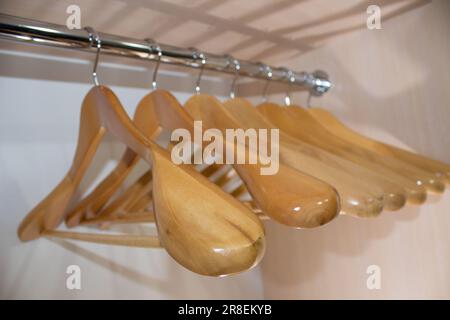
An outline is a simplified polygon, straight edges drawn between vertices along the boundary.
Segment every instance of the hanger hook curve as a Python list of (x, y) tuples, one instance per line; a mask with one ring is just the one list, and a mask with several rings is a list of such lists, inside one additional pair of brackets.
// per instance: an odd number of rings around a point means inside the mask
[(159, 68), (161, 60), (162, 54), (162, 50), (160, 46), (152, 39), (147, 38), (147, 39), (143, 40), (146, 41), (149, 45), (149, 57), (155, 50), (157, 55), (157, 60), (155, 68), (153, 72), (152, 81), (152, 90), (156, 90), (157, 88), (157, 81), (156, 81)]
[(84, 28), (88, 33), (90, 45), (91, 47), (95, 46), (97, 48), (96, 53), (96, 55), (94, 63), (92, 75), (93, 81), (95, 86), (99, 86), (99, 82), (97, 70), (99, 58), (101, 47), (101, 40), (98, 33), (91, 27), (88, 26)]
[(195, 92), (196, 94), (200, 94), (201, 89), (200, 86), (201, 78), (203, 74), (205, 63), (206, 65), (207, 59), (206, 55), (202, 52), (199, 51), (195, 48), (191, 48), (189, 49), (193, 51), (193, 57), (194, 61), (199, 60), (200, 60), (201, 65), (200, 66), (200, 71), (197, 80), (196, 79)]
[(236, 87), (236, 83), (239, 76), (239, 72), (241, 68), (239, 60), (230, 55), (227, 55), (228, 59), (228, 64), (232, 64), (234, 67), (234, 76), (231, 84), (229, 97), (231, 98), (229, 99), (234, 99), (236, 96), (236, 91), (235, 93)]
[(272, 68), (267, 65), (263, 64), (264, 63), (259, 63), (261, 67), (261, 69), (263, 73), (266, 78), (266, 83), (264, 86), (262, 97), (263, 102), (267, 102), (268, 98), (267, 96), (268, 88), (272, 79), (273, 75), (273, 73)]

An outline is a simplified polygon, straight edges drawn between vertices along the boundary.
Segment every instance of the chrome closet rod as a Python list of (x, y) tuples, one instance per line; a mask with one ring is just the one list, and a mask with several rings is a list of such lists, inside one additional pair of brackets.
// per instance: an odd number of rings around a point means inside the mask
[[(27, 43), (95, 52), (96, 48), (92, 44), (88, 32), (84, 29), (77, 29), (71, 30), (64, 26), (42, 22), (4, 14), (0, 14), (0, 38), (18, 41)], [(285, 68), (277, 68), (268, 66), (261, 63), (253, 63), (248, 61), (238, 60), (240, 69), (236, 70), (236, 60), (229, 56), (204, 53), (205, 60), (203, 65), (204, 69), (234, 74), (241, 76), (262, 79), (268, 79), (271, 73), (271, 81), (282, 82), (304, 87), (318, 97), (330, 89), (332, 85), (325, 72), (319, 71), (311, 73), (290, 71)], [(156, 61), (158, 53), (156, 44), (161, 51), (161, 62), (165, 63), (198, 68), (202, 66), (201, 52), (192, 48), (182, 48), (156, 43), (150, 46), (148, 41), (123, 37), (102, 33), (98, 33), (101, 43), (101, 53)]]

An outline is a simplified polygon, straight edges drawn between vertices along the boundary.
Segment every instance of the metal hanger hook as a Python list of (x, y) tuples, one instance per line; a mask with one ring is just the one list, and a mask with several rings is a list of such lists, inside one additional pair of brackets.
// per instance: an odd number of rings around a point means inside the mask
[(289, 69), (285, 68), (282, 68), (285, 70), (287, 81), (288, 79), (288, 87), (286, 91), (286, 96), (285, 94), (284, 100), (285, 106), (287, 106), (291, 105), (292, 100), (290, 95), (292, 84), (296, 81), (295, 76), (293, 71)]
[(145, 40), (149, 45), (149, 57), (155, 50), (157, 54), (157, 60), (155, 68), (153, 72), (152, 83), (152, 90), (156, 90), (157, 88), (157, 81), (156, 81), (162, 55), (162, 51), (160, 47), (154, 40), (150, 39), (145, 39)]
[(207, 60), (206, 56), (203, 52), (199, 52), (196, 48), (191, 48), (189, 49), (193, 50), (193, 56), (194, 60), (199, 60), (200, 58), (201, 67), (200, 65), (200, 70), (196, 83), (195, 88), (195, 92), (196, 94), (200, 94), (201, 89), (200, 86), (201, 78), (203, 74), (204, 68), (205, 65)]
[(235, 93), (236, 87), (236, 83), (239, 76), (239, 72), (241, 67), (240, 64), (239, 60), (238, 60), (233, 57), (229, 55), (228, 56), (228, 63), (233, 65), (234, 67), (234, 77), (231, 84), (230, 92), (229, 96), (232, 100), (233, 99), (236, 97), (236, 91)]
[(95, 45), (97, 49), (96, 51), (96, 55), (94, 63), (92, 75), (94, 84), (95, 86), (99, 86), (99, 81), (97, 71), (98, 64), (101, 47), (101, 40), (98, 34), (93, 28), (88, 26), (88, 27), (83, 28), (88, 32), (89, 36), (89, 40), (91, 48)]
[(267, 94), (269, 86), (273, 76), (273, 72), (271, 68), (268, 66), (264, 64), (260, 63), (262, 71), (263, 71), (266, 78), (266, 83), (263, 90), (262, 98), (263, 102), (267, 102), (268, 98)]

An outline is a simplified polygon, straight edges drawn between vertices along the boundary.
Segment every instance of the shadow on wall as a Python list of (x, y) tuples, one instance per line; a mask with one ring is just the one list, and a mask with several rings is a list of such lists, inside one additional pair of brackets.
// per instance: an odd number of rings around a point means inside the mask
[[(383, 29), (379, 31), (362, 31), (325, 47), (307, 55), (306, 60), (296, 59), (296, 65), (318, 65), (329, 72), (335, 87), (322, 98), (312, 98), (312, 105), (325, 108), (352, 123), (358, 123), (368, 127), (381, 128), (416, 151), (445, 162), (450, 162), (450, 136), (447, 131), (448, 126), (450, 97), (447, 84), (450, 79), (441, 69), (446, 62), (450, 48), (445, 42), (440, 43), (438, 39), (446, 37), (446, 30), (450, 30), (450, 19), (448, 2), (443, 1), (434, 6), (425, 6), (402, 17), (401, 21), (392, 20), (383, 25)], [(433, 12), (437, 21), (412, 35), (409, 26), (413, 27), (415, 20), (432, 19)], [(306, 94), (299, 93), (294, 99), (294, 103), (305, 100)], [(412, 134), (410, 129), (405, 131), (405, 126), (415, 126), (415, 132), (423, 132), (424, 134)], [(429, 137), (439, 137), (439, 148), (435, 148), (437, 141), (430, 141)], [(436, 39), (428, 37), (429, 33), (441, 36)]]

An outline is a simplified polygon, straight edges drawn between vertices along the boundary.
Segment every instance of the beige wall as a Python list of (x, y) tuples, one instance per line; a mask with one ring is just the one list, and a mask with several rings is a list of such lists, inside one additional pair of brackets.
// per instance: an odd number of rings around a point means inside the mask
[[(321, 48), (291, 61), (291, 65), (301, 69), (311, 70), (319, 66), (328, 72), (337, 86), (322, 99), (314, 99), (312, 103), (330, 110), (349, 125), (368, 135), (402, 146), (409, 147), (422, 153), (450, 163), (450, 74), (449, 69), (450, 47), (450, 1), (443, 0), (433, 2), (382, 24), (382, 30), (362, 31), (341, 37)], [(382, 217), (371, 220), (358, 219), (342, 216), (336, 221), (318, 230), (297, 231), (271, 223), (267, 223), (268, 249), (263, 264), (263, 280), (266, 298), (450, 298), (450, 188), (442, 197), (435, 197), (422, 207), (408, 207), (394, 213), (385, 213)], [(373, 264), (379, 265), (381, 269), (382, 289), (377, 291), (371, 291), (366, 288), (366, 267)], [(304, 97), (297, 95), (296, 102), (304, 102)]]
[[(20, 243), (16, 235), (17, 226), (26, 213), (54, 187), (70, 165), (77, 133), (79, 106), (89, 87), (90, 57), (74, 52), (58, 52), (63, 57), (85, 58), (87, 62), (51, 59), (44, 54), (51, 49), (2, 42), (0, 46), (0, 193), (2, 208), (0, 216), (0, 298), (7, 298), (268, 298), (450, 298), (450, 191), (441, 197), (434, 197), (425, 207), (411, 207), (370, 220), (341, 217), (323, 228), (312, 230), (293, 230), (271, 222), (267, 222), (268, 250), (261, 267), (237, 276), (217, 279), (198, 276), (180, 267), (162, 250), (133, 249), (63, 241), (53, 242), (43, 239), (26, 244)], [(104, 31), (142, 38), (149, 37), (176, 45), (193, 46), (219, 53), (235, 48), (229, 52), (243, 59), (262, 59), (266, 62), (309, 71), (319, 67), (329, 72), (336, 86), (326, 97), (312, 101), (330, 110), (351, 126), (368, 135), (450, 162), (450, 136), (448, 132), (450, 117), (449, 63), (450, 51), (450, 4), (448, 0), (434, 1), (383, 23), (383, 30), (355, 32), (332, 40), (319, 49), (297, 56), (288, 62), (284, 59), (293, 55), (290, 45), (275, 32), (281, 25), (304, 23), (317, 1), (262, 1), (269, 9), (260, 11), (255, 3), (246, 8), (255, 10), (261, 21), (276, 12), (275, 19), (259, 27), (271, 36), (269, 41), (252, 36), (257, 30), (244, 25), (252, 21), (248, 16), (236, 21), (234, 6), (229, 4), (238, 34), (229, 39), (228, 24), (215, 19), (213, 28), (182, 26), (186, 32), (159, 33), (161, 26), (173, 25), (190, 12), (182, 6), (168, 18), (137, 19), (133, 14), (155, 14), (146, 9), (127, 8), (123, 1), (79, 1), (85, 9), (84, 22)], [(131, 114), (139, 99), (148, 92), (151, 74), (147, 65), (135, 62), (141, 69), (100, 65), (101, 82), (112, 86)], [(2, 1), (1, 12), (61, 23), (65, 21), (65, 8), (71, 1), (45, 1), (46, 5), (24, 1)], [(161, 87), (174, 91), (180, 100), (184, 100), (192, 93), (196, 71), (187, 75), (162, 73)], [(81, 265), (83, 277), (81, 291), (68, 291), (65, 287), (66, 267), (71, 264)], [(370, 292), (366, 287), (366, 267), (373, 264), (381, 266), (382, 290)], [(122, 150), (110, 143), (103, 150), (96, 169), (100, 169), (111, 156), (117, 160)], [(205, 92), (223, 95), (230, 88), (217, 81), (209, 85), (202, 81)], [(355, 1), (322, 1), (318, 15), (338, 3), (350, 7)], [(89, 181), (97, 181), (113, 166), (110, 162), (103, 171)], [(197, 18), (206, 18), (206, 9), (194, 8)], [(144, 6), (154, 6), (161, 1), (139, 2)], [(294, 101), (305, 102), (304, 95), (297, 94)], [(277, 46), (277, 54), (271, 56), (273, 44)], [(286, 19), (283, 14), (295, 15), (296, 19)], [(285, 11), (277, 13), (278, 5)], [(223, 2), (211, 2), (209, 7)]]

